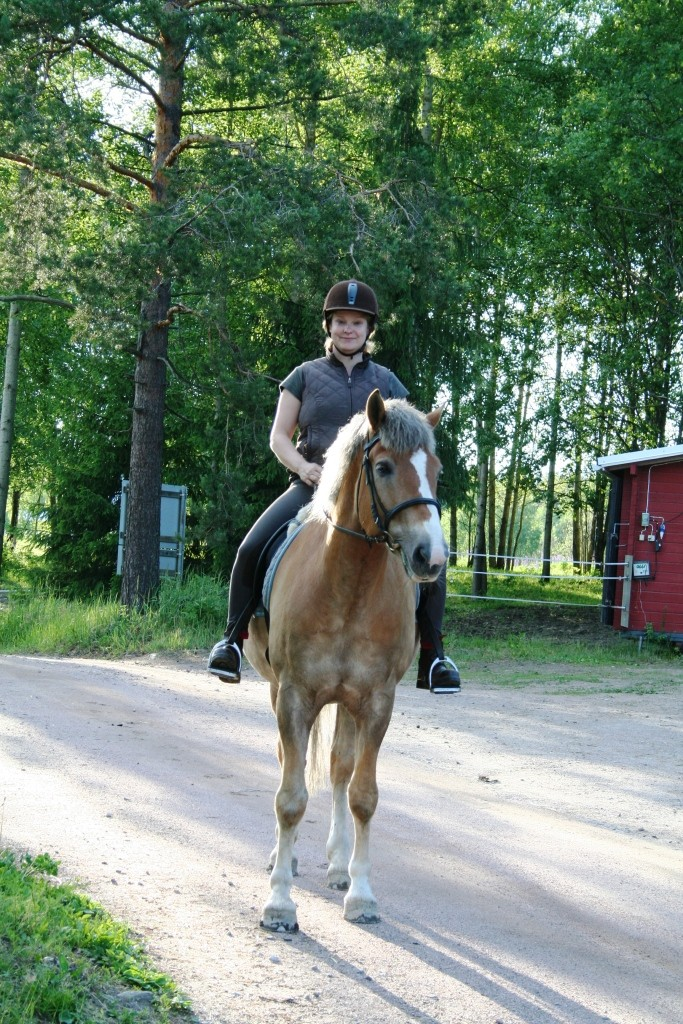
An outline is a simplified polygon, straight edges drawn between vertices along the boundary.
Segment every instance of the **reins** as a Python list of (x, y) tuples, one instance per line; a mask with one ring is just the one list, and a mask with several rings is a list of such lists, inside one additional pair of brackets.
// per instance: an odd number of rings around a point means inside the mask
[(389, 524), (398, 513), (406, 508), (417, 505), (434, 505), (441, 515), (441, 506), (436, 498), (411, 498), (399, 503), (387, 511), (377, 491), (373, 467), (369, 453), (380, 440), (380, 436), (376, 435), (365, 444), (363, 459), (356, 486), (356, 515), (360, 523), (360, 489), (363, 476), (370, 491), (370, 504), (373, 520), (380, 531), (378, 534), (369, 534), (364, 529), (357, 531), (334, 522), (326, 509), (324, 514), (331, 525), (338, 531), (365, 541), (370, 545), (384, 542), (392, 552), (401, 552), (401, 545), (392, 536), (389, 530)]

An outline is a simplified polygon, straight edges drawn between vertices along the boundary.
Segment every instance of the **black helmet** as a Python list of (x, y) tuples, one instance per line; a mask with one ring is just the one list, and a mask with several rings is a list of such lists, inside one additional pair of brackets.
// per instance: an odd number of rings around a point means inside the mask
[(344, 280), (333, 285), (324, 300), (323, 313), (326, 323), (332, 312), (340, 310), (358, 311), (369, 316), (371, 321), (371, 331), (374, 327), (378, 316), (378, 305), (375, 293), (368, 285), (356, 280)]

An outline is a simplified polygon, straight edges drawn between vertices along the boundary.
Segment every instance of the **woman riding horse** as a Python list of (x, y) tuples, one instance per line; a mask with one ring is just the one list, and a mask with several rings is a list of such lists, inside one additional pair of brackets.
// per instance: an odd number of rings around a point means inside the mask
[[(223, 638), (212, 648), (207, 670), (226, 682), (240, 682), (243, 642), (248, 636), (249, 620), (259, 601), (257, 570), (261, 555), (274, 534), (295, 517), (302, 507), (309, 503), (319, 482), (324, 455), (342, 426), (356, 413), (364, 410), (369, 395), (377, 388), (384, 399), (407, 397), (408, 391), (392, 372), (372, 360), (373, 336), (379, 315), (376, 294), (367, 284), (352, 279), (335, 283), (326, 296), (323, 308), (323, 327), (326, 333), (325, 356), (297, 366), (280, 385), (280, 396), (270, 436), (270, 447), (280, 462), (290, 471), (290, 486), (258, 519), (240, 545), (230, 579), (227, 627)], [(421, 585), (417, 617), (420, 640), (417, 686), (435, 693), (459, 693), (460, 677), (455, 664), (443, 654), (442, 629), (446, 592), (446, 563), (435, 582)], [(296, 446), (292, 440), (298, 429)]]
[[(415, 586), (436, 579), (448, 557), (436, 491), (440, 466), (433, 432), (442, 411), (423, 414), (403, 399), (383, 400), (377, 388), (368, 398), (365, 411), (353, 417), (329, 448), (314, 499), (302, 512), (277, 567), (269, 594), (269, 623), (255, 614), (244, 652), (261, 677), (270, 682), (270, 696), (278, 727), (278, 756), (282, 773), (275, 800), (277, 845), (271, 856), (270, 894), (259, 921), (264, 928), (280, 932), (298, 930), (297, 907), (292, 897), (298, 829), (305, 813), (310, 787), (316, 790), (328, 771), (332, 787), (332, 819), (326, 846), (328, 886), (345, 892), (343, 915), (347, 921), (370, 924), (381, 920), (370, 880), (370, 827), (378, 803), (377, 760), (392, 714), (396, 689), (413, 659), (416, 645)], [(334, 733), (325, 727), (331, 716), (334, 720)]]

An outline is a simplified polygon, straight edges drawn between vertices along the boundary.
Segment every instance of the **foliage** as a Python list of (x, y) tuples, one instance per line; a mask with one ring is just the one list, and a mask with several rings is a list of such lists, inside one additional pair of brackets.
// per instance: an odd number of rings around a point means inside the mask
[[(679, 441), (683, 432), (681, 361), (681, 43), (678, 0), (574, 0), (570, 3), (438, 0), (250, 6), (98, 0), (93, 4), (8, 0), (3, 11), (0, 57), (0, 293), (40, 291), (72, 299), (77, 312), (23, 307), (22, 367), (11, 483), (28, 513), (28, 494), (42, 495), (44, 574), (56, 594), (107, 593), (113, 581), (120, 477), (130, 474), (131, 426), (140, 412), (139, 368), (154, 274), (164, 274), (176, 312), (168, 318), (168, 347), (154, 363), (165, 367), (162, 478), (189, 487), (187, 563), (200, 572), (226, 573), (244, 531), (286, 480), (267, 447), (278, 382), (298, 362), (321, 352), (320, 306), (330, 280), (356, 274), (375, 285), (381, 302), (378, 358), (397, 372), (420, 407), (447, 400), (440, 438), (445, 472), (441, 494), (460, 533), (474, 539), (477, 505), (487, 515), (491, 557), (514, 551), (536, 528), (527, 525), (553, 465), (559, 476), (549, 503), (551, 529), (570, 515), (574, 561), (599, 562), (604, 545), (605, 485), (589, 468), (599, 454)], [(157, 90), (164, 86), (162, 38), (180, 41), (178, 151), (161, 170)], [(555, 352), (561, 354), (559, 393), (552, 388)], [(0, 334), (7, 322), (0, 302)]]
[[(571, 564), (556, 566), (557, 575), (545, 584), (539, 581), (537, 572), (516, 571), (512, 577), (492, 572), (489, 599), (482, 601), (457, 596), (467, 592), (468, 571), (450, 569), (445, 626), (447, 650), (467, 676), (495, 683), (498, 671), (527, 683), (535, 681), (524, 667), (535, 661), (548, 666), (551, 676), (557, 664), (574, 665), (597, 671), (610, 666), (636, 666), (677, 656), (669, 644), (627, 642), (599, 622), (600, 580), (584, 576), (571, 577)], [(123, 608), (115, 599), (69, 600), (59, 597), (11, 593), (9, 606), (0, 613), (0, 652), (118, 658), (129, 656), (201, 657), (202, 661), (225, 625), (226, 587), (220, 580), (191, 574), (185, 582), (164, 580), (157, 601), (142, 612)]]
[(156, 970), (127, 928), (111, 919), (103, 909), (69, 885), (55, 883), (59, 865), (47, 854), (21, 856), (5, 848), (0, 853), (0, 1017), (5, 1024), (23, 1024), (30, 1020), (52, 1021), (67, 1024), (88, 1020), (95, 1024), (106, 1021), (129, 1022), (133, 1012), (117, 1001), (117, 994), (132, 987), (154, 993), (154, 1004), (143, 1018), (152, 1024), (161, 1024), (179, 1019), (179, 1013), (188, 1007), (171, 980)]

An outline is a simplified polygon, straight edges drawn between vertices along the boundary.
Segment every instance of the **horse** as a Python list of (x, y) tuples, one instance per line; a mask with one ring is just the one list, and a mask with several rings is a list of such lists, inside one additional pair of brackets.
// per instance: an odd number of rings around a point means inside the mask
[[(385, 400), (376, 389), (368, 398), (365, 410), (352, 418), (329, 448), (316, 494), (299, 516), (302, 524), (281, 559), (271, 588), (268, 625), (263, 617), (252, 617), (244, 652), (255, 670), (270, 683), (270, 698), (277, 721), (281, 779), (275, 800), (277, 846), (271, 856), (270, 896), (263, 908), (260, 926), (273, 931), (298, 931), (296, 905), (291, 897), (297, 830), (307, 804), (311, 765), (320, 760), (323, 737), (321, 709), (336, 705), (334, 728), (328, 738), (330, 779), (332, 786), (332, 821), (326, 847), (329, 887), (346, 891), (342, 915), (348, 921), (368, 924), (381, 920), (369, 880), (369, 828), (378, 800), (376, 769), (378, 754), (392, 714), (396, 687), (414, 658), (417, 642), (415, 615), (417, 585), (436, 579), (448, 555), (435, 491), (440, 468), (433, 433), (442, 413), (439, 408), (425, 415), (403, 399)], [(353, 848), (349, 837), (349, 808), (355, 825)], [(309, 773), (305, 772), (309, 738), (311, 742)]]

